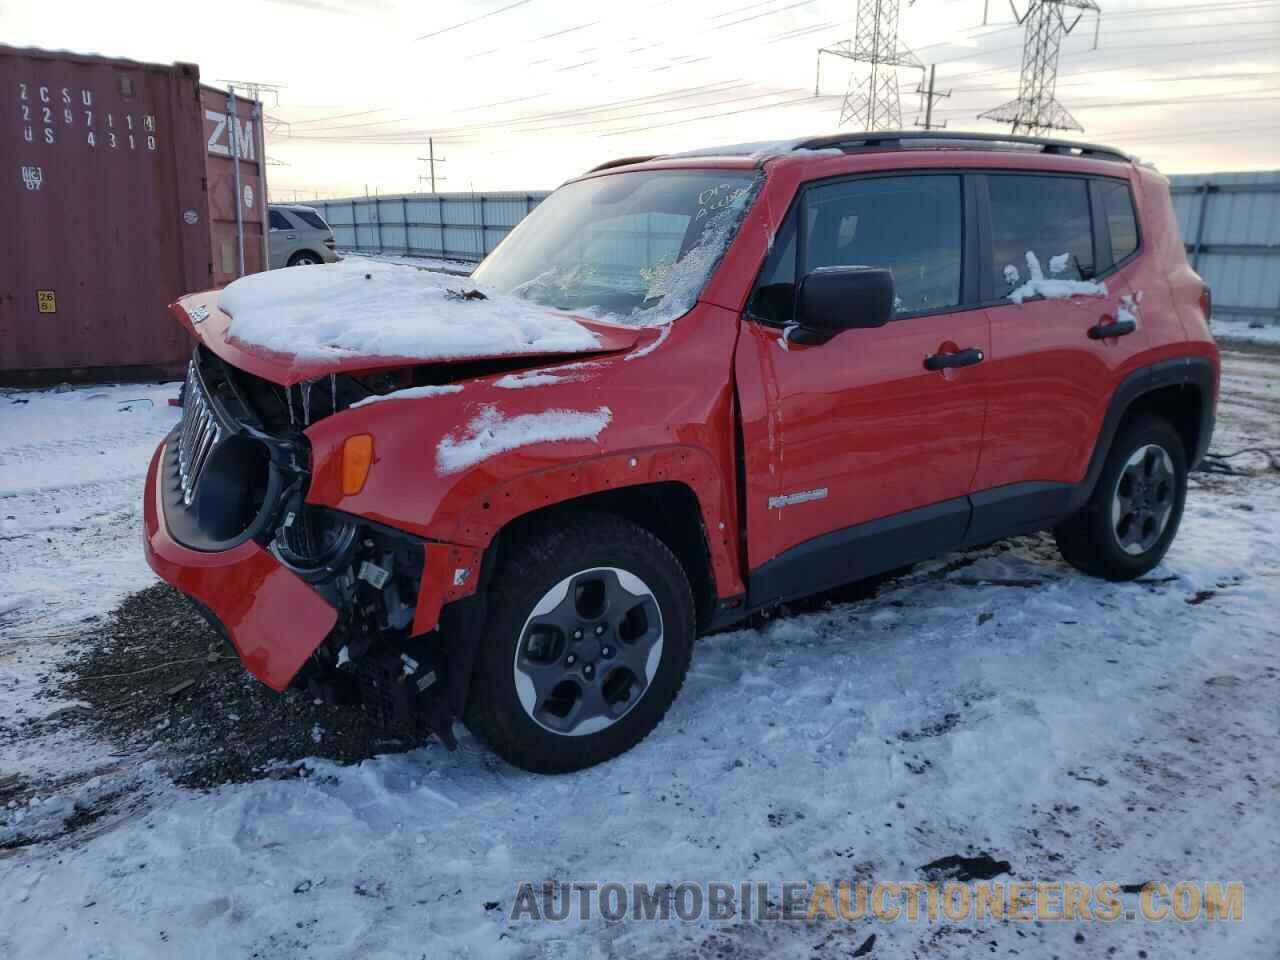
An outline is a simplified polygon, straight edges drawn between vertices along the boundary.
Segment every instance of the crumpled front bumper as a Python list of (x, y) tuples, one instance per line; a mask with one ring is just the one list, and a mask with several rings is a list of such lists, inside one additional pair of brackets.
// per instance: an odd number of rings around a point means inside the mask
[(220, 621), (248, 671), (271, 688), (282, 692), (336, 624), (337, 612), (319, 593), (251, 539), (227, 551), (206, 553), (188, 548), (173, 539), (166, 528), (161, 500), (162, 466), (167, 440), (154, 453), (147, 475), (144, 499), (144, 551), (150, 567), (164, 580), (208, 609)]

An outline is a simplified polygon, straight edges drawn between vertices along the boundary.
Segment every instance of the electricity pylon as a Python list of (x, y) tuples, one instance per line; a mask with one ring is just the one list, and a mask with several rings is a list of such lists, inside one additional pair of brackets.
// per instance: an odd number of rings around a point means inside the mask
[[(830, 54), (870, 66), (866, 76), (852, 75), (842, 104), (839, 125), (854, 124), (860, 129), (868, 131), (902, 129), (902, 117), (897, 67), (910, 67), (923, 70), (923, 65), (910, 49), (899, 45), (898, 37), (900, 0), (859, 0), (857, 7), (855, 37), (818, 50), (818, 75), (820, 80), (821, 54)], [(815, 97), (819, 93), (815, 83)]]
[[(980, 114), (979, 118), (1012, 124), (1012, 134), (1036, 134), (1054, 130), (1083, 131), (1082, 127), (1065, 107), (1057, 101), (1055, 93), (1060, 50), (1064, 37), (1072, 32), (1086, 14), (1091, 12), (1100, 17), (1100, 10), (1095, 0), (1031, 0), (1025, 12), (1020, 15), (1013, 0), (1009, 1), (1017, 22), (1026, 28), (1018, 95), (1016, 99)], [(1095, 26), (1095, 48), (1097, 43), (1097, 25), (1100, 19)]]

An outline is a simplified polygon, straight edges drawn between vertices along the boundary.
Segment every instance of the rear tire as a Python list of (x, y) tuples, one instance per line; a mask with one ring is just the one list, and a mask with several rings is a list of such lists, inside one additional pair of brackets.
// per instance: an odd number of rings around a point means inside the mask
[(323, 262), (320, 256), (310, 251), (301, 251), (292, 255), (287, 264), (288, 267), (312, 265), (318, 265)]
[(1089, 575), (1113, 581), (1128, 581), (1147, 573), (1162, 560), (1177, 532), (1185, 504), (1187, 485), (1186, 455), (1181, 439), (1168, 420), (1146, 413), (1125, 421), (1117, 433), (1089, 502), (1054, 530), (1055, 539), (1065, 560)]
[(661, 720), (683, 684), (689, 666), (695, 630), (694, 604), (689, 582), (679, 562), (666, 545), (644, 529), (613, 515), (583, 512), (565, 521), (525, 531), (507, 550), (490, 589), (489, 614), (480, 647), (465, 723), (504, 759), (516, 766), (538, 774), (577, 771), (615, 757), (639, 743)]

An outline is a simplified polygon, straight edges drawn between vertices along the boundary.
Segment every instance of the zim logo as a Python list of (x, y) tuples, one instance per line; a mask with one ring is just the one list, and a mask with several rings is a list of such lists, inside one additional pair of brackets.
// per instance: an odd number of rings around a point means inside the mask
[(231, 142), (235, 144), (237, 156), (244, 160), (255, 160), (255, 140), (252, 120), (242, 122), (238, 119), (214, 110), (205, 110), (206, 120), (213, 123), (212, 130), (206, 123), (206, 130), (209, 130), (208, 143), (208, 153), (223, 156), (232, 156)]

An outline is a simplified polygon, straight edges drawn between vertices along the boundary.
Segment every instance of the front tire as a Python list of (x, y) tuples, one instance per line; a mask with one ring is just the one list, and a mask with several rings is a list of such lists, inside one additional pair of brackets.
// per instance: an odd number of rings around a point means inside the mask
[(695, 630), (694, 602), (685, 571), (667, 546), (643, 528), (613, 515), (585, 512), (557, 525), (544, 525), (521, 534), (507, 551), (490, 589), (490, 611), (480, 649), (465, 723), (505, 760), (532, 773), (560, 773), (579, 770), (615, 757), (639, 743), (662, 719), (682, 685), (689, 666)]
[(1064, 559), (1085, 573), (1113, 581), (1128, 581), (1149, 572), (1164, 556), (1176, 534), (1184, 508), (1187, 486), (1186, 454), (1181, 439), (1169, 422), (1157, 416), (1143, 414), (1126, 421), (1118, 432), (1091, 497), (1082, 509), (1054, 529), (1055, 538)]

